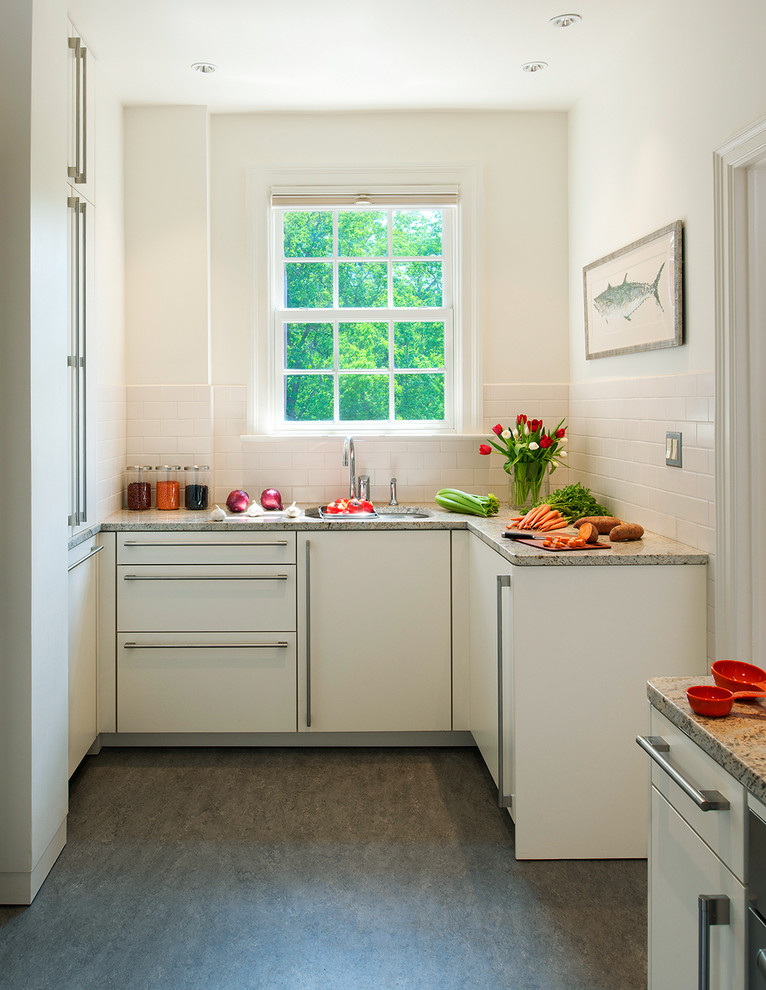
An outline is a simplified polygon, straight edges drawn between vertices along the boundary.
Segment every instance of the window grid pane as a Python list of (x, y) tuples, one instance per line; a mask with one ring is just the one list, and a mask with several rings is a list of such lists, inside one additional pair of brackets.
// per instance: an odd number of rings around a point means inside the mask
[[(281, 312), (276, 313), (276, 327), (282, 339), (283, 416), (286, 423), (329, 422), (330, 400), (333, 423), (444, 423), (446, 417), (447, 333), (451, 325), (450, 309), (445, 309), (447, 281), (442, 255), (424, 253), (441, 247), (443, 210), (389, 210), (355, 211), (367, 216), (354, 223), (354, 211), (346, 210), (317, 210), (309, 221), (301, 211), (300, 223), (286, 225), (284, 217), (297, 212), (282, 210), (278, 236), (283, 271)], [(318, 230), (326, 240), (306, 242), (326, 244), (332, 219), (332, 257), (297, 253), (310, 250), (298, 242), (296, 230), (308, 237)], [(372, 253), (382, 244), (384, 224), (387, 256)], [(339, 216), (349, 220), (342, 238), (339, 233)], [(329, 334), (332, 338), (332, 371), (329, 366)], [(293, 258), (285, 255), (288, 247), (297, 252)]]

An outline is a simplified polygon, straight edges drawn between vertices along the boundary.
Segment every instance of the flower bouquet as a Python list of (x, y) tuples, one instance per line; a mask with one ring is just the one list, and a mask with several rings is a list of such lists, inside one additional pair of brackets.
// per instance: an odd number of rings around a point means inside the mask
[(567, 454), (563, 447), (567, 443), (566, 430), (563, 418), (553, 431), (546, 430), (542, 420), (529, 418), (521, 413), (517, 416), (515, 428), (504, 428), (499, 423), (492, 428), (496, 438), (480, 445), (479, 452), (484, 455), (489, 455), (493, 449), (505, 456), (504, 470), (512, 477), (511, 505), (519, 510), (529, 508), (538, 501), (543, 482), (559, 465), (559, 458), (566, 458)]

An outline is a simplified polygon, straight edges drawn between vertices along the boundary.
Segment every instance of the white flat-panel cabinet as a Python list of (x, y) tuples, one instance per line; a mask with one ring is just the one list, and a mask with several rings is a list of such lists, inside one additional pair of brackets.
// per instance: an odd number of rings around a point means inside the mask
[(98, 733), (97, 712), (98, 615), (99, 547), (89, 540), (68, 552), (68, 646), (69, 721), (68, 742), (68, 771), (70, 777), (97, 738)]
[[(699, 987), (700, 947), (709, 939), (709, 990), (745, 990), (745, 946), (746, 900), (745, 888), (661, 794), (652, 787), (651, 807), (650, 914), (650, 990), (672, 990), (676, 988)], [(712, 924), (699, 928), (699, 897), (724, 898), (728, 917), (724, 924)]]
[(306, 731), (442, 731), (451, 729), (451, 603), (450, 534), (443, 531), (405, 531), (335, 532), (306, 532), (298, 534), (299, 672), (299, 729)]
[[(744, 990), (747, 911), (745, 838), (747, 813), (744, 788), (676, 726), (653, 708), (651, 712), (651, 735), (645, 740), (651, 756), (651, 815), (649, 861), (649, 990), (670, 990), (677, 987), (704, 987), (708, 990)], [(696, 792), (703, 792), (710, 806), (705, 810), (676, 782), (669, 769)], [(700, 924), (700, 899), (715, 899), (712, 923), (704, 923), (710, 912), (704, 912)]]
[[(704, 671), (706, 663), (706, 570), (705, 566), (657, 565), (601, 566), (535, 566), (512, 564), (477, 538), (471, 541), (469, 558), (471, 729), (516, 826), (515, 845), (518, 859), (645, 857), (647, 846), (646, 824), (648, 813), (645, 760), (635, 743), (635, 727), (645, 720), (646, 680), (657, 674), (688, 674)], [(503, 777), (498, 781), (498, 758), (502, 753)]]

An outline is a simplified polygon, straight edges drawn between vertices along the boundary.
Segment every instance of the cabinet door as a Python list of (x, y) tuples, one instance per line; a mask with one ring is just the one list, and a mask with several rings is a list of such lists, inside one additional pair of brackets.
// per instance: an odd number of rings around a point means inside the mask
[(98, 563), (97, 548), (87, 542), (69, 552), (68, 592), (68, 646), (69, 702), (68, 770), (70, 777), (97, 737), (97, 647)]
[(744, 887), (656, 789), (652, 786), (651, 807), (649, 941), (649, 990), (676, 990), (699, 987), (698, 972), (699, 958), (698, 899), (700, 895), (726, 896), (729, 901), (729, 924), (710, 926), (710, 990), (743, 990), (745, 983), (745, 945), (746, 903)]
[(433, 531), (413, 532), (373, 531), (369, 532), (299, 533), (299, 621), (300, 625), (299, 728), (312, 731), (417, 731), (451, 729), (450, 533)]
[[(493, 779), (505, 797), (511, 799), (514, 792), (514, 725), (512, 639), (511, 589), (498, 584), (498, 578), (509, 578), (513, 566), (476, 538), (472, 539), (469, 552), (470, 593), (470, 729)], [(502, 723), (500, 717), (498, 636), (502, 647), (503, 701)], [(501, 725), (503, 734), (502, 787), (498, 774), (500, 766), (499, 736)]]

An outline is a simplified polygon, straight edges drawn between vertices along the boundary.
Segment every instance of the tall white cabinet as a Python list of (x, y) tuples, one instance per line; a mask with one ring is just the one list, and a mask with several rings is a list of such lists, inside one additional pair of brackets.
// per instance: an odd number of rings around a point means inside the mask
[(644, 722), (646, 681), (657, 673), (688, 674), (705, 671), (705, 621), (706, 567), (697, 565), (635, 565), (621, 566), (521, 565), (511, 563), (477, 538), (469, 542), (468, 592), (470, 607), (470, 728), (515, 825), (516, 856), (520, 859), (646, 857), (646, 823), (648, 814), (644, 759), (635, 744), (634, 727)]

